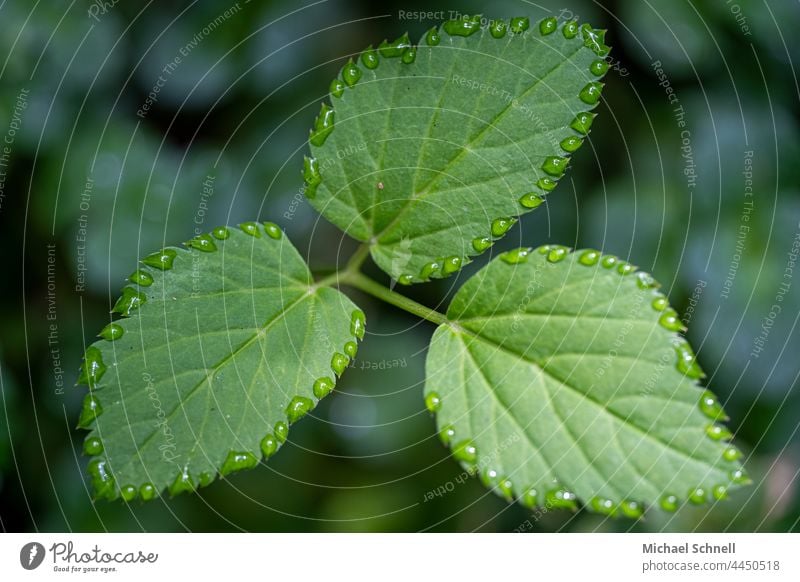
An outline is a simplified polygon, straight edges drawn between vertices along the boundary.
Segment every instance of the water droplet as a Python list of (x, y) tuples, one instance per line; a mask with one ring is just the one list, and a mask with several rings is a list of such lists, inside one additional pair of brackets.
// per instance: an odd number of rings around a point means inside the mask
[(420, 279), (425, 280), (429, 279), (432, 275), (437, 273), (441, 270), (441, 266), (439, 262), (434, 261), (429, 263), (425, 264), (422, 268), (419, 275)]
[(752, 482), (746, 472), (742, 469), (736, 469), (729, 474), (732, 482), (736, 484), (745, 485), (749, 484)]
[(596, 512), (601, 514), (610, 516), (614, 514), (616, 509), (614, 502), (610, 499), (603, 498), (597, 497), (593, 497), (590, 503), (591, 508)]
[(229, 474), (234, 472), (253, 468), (258, 464), (258, 460), (252, 453), (244, 451), (243, 452), (239, 452), (231, 450), (228, 454), (219, 471), (220, 475), (224, 477)]
[(727, 420), (728, 418), (724, 411), (722, 406), (718, 401), (715, 395), (711, 392), (706, 390), (702, 393), (699, 404), (700, 409), (705, 415), (713, 420)]
[(571, 39), (577, 36), (579, 29), (577, 21), (572, 20), (564, 23), (562, 30), (563, 36), (568, 39)]
[(217, 250), (215, 242), (209, 234), (201, 234), (185, 243), (187, 247), (195, 249), (204, 252), (212, 252)]
[(559, 177), (563, 175), (569, 162), (569, 159), (565, 157), (551, 156), (552, 157), (547, 157), (541, 169), (551, 176)]
[(354, 62), (350, 59), (341, 71), (341, 75), (344, 82), (348, 87), (353, 87), (360, 79), (362, 75), (362, 72)]
[(96, 418), (102, 414), (103, 409), (98, 399), (93, 394), (87, 394), (84, 398), (78, 424), (78, 428), (89, 428)]
[(282, 231), (278, 225), (272, 222), (264, 222), (263, 224), (266, 234), (271, 238), (277, 240), (281, 239), (282, 235)]
[(276, 453), (279, 447), (278, 441), (272, 434), (267, 434), (262, 440), (260, 444), (261, 450), (265, 458), (269, 458)]
[[(480, 28), (480, 15), (470, 17), (466, 17), (446, 21), (441, 28), (451, 36), (458, 36), (467, 37), (477, 32)], [(512, 18), (512, 26), (514, 21)]]
[(507, 26), (504, 20), (492, 20), (489, 25), (489, 31), (492, 37), (496, 39), (502, 38), (506, 35), (507, 31)]
[(174, 249), (163, 249), (163, 250), (150, 255), (141, 260), (143, 264), (162, 270), (168, 270), (172, 268), (174, 260), (177, 256), (177, 251)]
[(660, 507), (665, 511), (670, 512), (674, 512), (678, 509), (679, 503), (678, 499), (675, 495), (667, 494), (661, 497), (660, 503)]
[(293, 424), (301, 419), (314, 407), (314, 402), (309, 398), (301, 396), (294, 396), (286, 408), (286, 413), (289, 424)]
[(508, 232), (508, 230), (518, 221), (514, 218), (512, 218), (498, 218), (493, 221), (491, 225), (491, 231), (492, 235), (496, 238), (501, 237)]
[(539, 29), (540, 33), (544, 36), (551, 34), (557, 30), (557, 19), (554, 17), (548, 17), (539, 22)]
[(457, 460), (470, 464), (476, 463), (477, 457), (477, 449), (471, 440), (463, 440), (453, 446), (452, 453)]
[(503, 477), (499, 477), (497, 483), (496, 487), (502, 497), (509, 501), (512, 501), (514, 496), (513, 493), (513, 482), (509, 478)]
[(625, 516), (632, 519), (637, 519), (643, 516), (644, 511), (644, 507), (639, 502), (628, 500), (623, 500), (620, 504), (620, 509)]
[(133, 501), (136, 497), (138, 492), (136, 486), (129, 484), (121, 487), (120, 492), (121, 498), (126, 502)]
[(433, 413), (438, 412), (441, 408), (442, 400), (437, 392), (430, 392), (424, 396), (425, 405), (429, 412)]
[(448, 445), (452, 442), (452, 440), (455, 436), (455, 430), (452, 425), (448, 424), (441, 428), (439, 432), (439, 437), (443, 444)]
[(378, 50), (383, 57), (392, 58), (401, 57), (406, 50), (412, 47), (409, 37), (408, 37), (407, 32), (390, 44), (385, 39), (381, 44)]
[(329, 88), (329, 91), (332, 96), (339, 98), (343, 95), (345, 87), (345, 83), (341, 80), (336, 78), (331, 81)]
[(532, 487), (526, 490), (521, 497), (520, 500), (523, 506), (531, 509), (535, 508), (538, 504), (538, 490)]
[(288, 433), (289, 429), (287, 424), (281, 421), (280, 421), (275, 424), (274, 428), (274, 432), (275, 436), (280, 443), (285, 443), (288, 437)]
[(104, 498), (113, 499), (115, 491), (115, 481), (108, 468), (106, 459), (94, 459), (88, 464), (87, 469), (95, 494), (96, 498)]
[[(321, 147), (334, 128), (335, 122), (335, 111), (325, 103), (322, 103), (320, 112), (315, 120), (314, 129), (310, 132), (309, 141), (313, 146)], [(358, 70), (360, 78), (361, 72), (354, 64), (354, 69)]]
[(154, 499), (156, 495), (156, 489), (152, 483), (147, 482), (141, 485), (139, 489), (139, 495), (143, 501), (148, 501)]
[(413, 283), (413, 275), (409, 274), (403, 274), (398, 277), (397, 282), (402, 285), (409, 285)]
[(546, 505), (554, 508), (576, 510), (577, 508), (577, 498), (575, 494), (563, 488), (548, 490), (545, 495)]
[(327, 377), (321, 377), (316, 380), (313, 386), (313, 392), (316, 398), (321, 399), (328, 395), (334, 388), (335, 382), (331, 378)]
[(184, 466), (178, 473), (175, 479), (168, 489), (170, 495), (175, 496), (181, 493), (195, 491), (194, 483), (189, 472), (188, 466)]
[(541, 177), (536, 183), (537, 186), (546, 192), (552, 191), (557, 185), (557, 181), (549, 177)]
[(528, 209), (534, 209), (541, 205), (545, 201), (542, 197), (537, 194), (533, 193), (528, 193), (519, 198), (519, 203), (524, 207)]
[(697, 487), (692, 489), (688, 493), (688, 498), (689, 502), (696, 505), (700, 505), (704, 504), (707, 500), (707, 494), (706, 490), (702, 487)]
[(306, 190), (306, 194), (309, 198), (313, 198), (319, 185), (323, 181), (319, 169), (318, 160), (313, 157), (304, 156), (303, 177), (307, 186)]
[(725, 500), (728, 496), (727, 490), (727, 486), (719, 484), (713, 487), (712, 492), (714, 499), (719, 500)]
[(344, 350), (345, 354), (351, 358), (355, 358), (357, 354), (358, 348), (357, 344), (351, 341), (347, 341), (344, 346)]
[(529, 18), (525, 17), (515, 17), (510, 19), (510, 29), (512, 33), (516, 34), (520, 34), (528, 30), (530, 26), (530, 22)]
[(379, 58), (377, 52), (374, 50), (372, 45), (368, 45), (370, 46), (361, 54), (361, 60), (364, 66), (368, 69), (374, 69), (378, 67), (379, 63)]
[(451, 256), (444, 259), (442, 267), (442, 273), (445, 275), (449, 275), (458, 271), (461, 267), (462, 263), (462, 259), (457, 256)]
[(598, 251), (589, 249), (582, 252), (579, 257), (578, 260), (579, 263), (586, 266), (595, 266), (599, 261), (602, 254)]
[(681, 339), (677, 339), (674, 344), (678, 358), (677, 365), (677, 369), (686, 376), (692, 379), (703, 379), (705, 375), (696, 360), (696, 357), (687, 341)]
[(568, 256), (569, 252), (569, 248), (562, 246), (552, 246), (548, 252), (547, 257), (547, 261), (554, 263), (559, 262), (563, 260)]
[(569, 153), (572, 153), (579, 149), (583, 142), (582, 139), (575, 136), (570, 136), (561, 141), (560, 145), (563, 150)]
[(481, 253), (490, 248), (493, 244), (492, 240), (488, 237), (478, 237), (472, 240), (472, 244), (473, 248), (476, 252)]
[(649, 273), (643, 272), (639, 272), (636, 277), (636, 281), (637, 285), (640, 289), (645, 290), (656, 288), (660, 286), (656, 280)]
[(721, 441), (730, 439), (732, 437), (732, 433), (725, 427), (721, 425), (709, 424), (706, 428), (706, 433), (708, 437), (715, 441)]
[(632, 273), (636, 271), (637, 267), (629, 263), (622, 261), (621, 260), (617, 267), (617, 272), (621, 275), (627, 275)]
[(667, 308), (668, 304), (667, 298), (663, 296), (658, 296), (652, 301), (651, 305), (655, 311), (663, 311)]
[(426, 44), (429, 46), (436, 46), (440, 44), (441, 40), (438, 29), (436, 27), (432, 27), (426, 34)]
[(114, 341), (121, 338), (124, 334), (124, 330), (121, 325), (114, 323), (110, 323), (104, 327), (98, 335), (104, 339), (108, 341)]
[(553, 247), (550, 245), (542, 245), (536, 249), (538, 253), (542, 255), (546, 255), (550, 250)]
[(410, 47), (403, 52), (401, 59), (404, 64), (411, 64), (415, 61), (416, 55), (416, 48)]
[(335, 372), (336, 376), (341, 376), (349, 364), (349, 358), (345, 355), (338, 352), (335, 352), (332, 357), (331, 362), (331, 369)]
[(478, 474), (481, 481), (486, 488), (494, 488), (498, 475), (494, 469), (490, 469)]
[(576, 116), (570, 125), (570, 127), (579, 133), (586, 135), (588, 134), (593, 123), (594, 118), (596, 117), (596, 113), (586, 112), (581, 112)]
[(131, 287), (125, 287), (122, 291), (122, 295), (120, 296), (112, 309), (112, 311), (120, 314), (124, 316), (128, 316), (146, 302), (147, 298), (145, 294)]
[(129, 281), (134, 284), (143, 287), (148, 287), (152, 285), (154, 281), (153, 277), (146, 271), (138, 269), (128, 277)]
[(239, 228), (245, 233), (256, 238), (261, 238), (261, 232), (256, 222), (247, 222), (239, 224)]
[(512, 265), (526, 262), (530, 253), (532, 248), (522, 248), (514, 249), (501, 254), (500, 257), (505, 263)]
[(593, 29), (587, 22), (580, 27), (584, 41), (584, 46), (588, 47), (599, 56), (604, 57), (607, 55), (610, 50), (604, 43), (606, 30)]
[(221, 226), (213, 229), (212, 234), (216, 239), (221, 240), (226, 240), (230, 235), (230, 231), (226, 226)]
[(364, 338), (365, 332), (365, 314), (359, 310), (355, 310), (351, 316), (351, 322), (350, 331), (353, 336), (360, 340)]
[(677, 313), (674, 309), (668, 308), (667, 307), (659, 318), (659, 324), (666, 329), (673, 332), (677, 332), (683, 330), (683, 325)]
[(585, 104), (594, 105), (599, 101), (604, 84), (599, 82), (589, 82), (579, 93), (579, 97)]
[(98, 437), (94, 436), (88, 436), (84, 441), (83, 446), (83, 450), (84, 454), (91, 456), (97, 456), (103, 453), (104, 449), (102, 442)]
[(215, 475), (208, 471), (204, 471), (200, 473), (198, 480), (198, 486), (202, 488), (206, 487), (212, 483), (214, 479)]
[(608, 70), (609, 66), (608, 62), (602, 59), (599, 59), (592, 62), (589, 68), (591, 73), (598, 77), (602, 77)]
[(725, 461), (732, 462), (736, 461), (742, 457), (742, 453), (734, 447), (727, 447), (723, 452), (722, 456)]

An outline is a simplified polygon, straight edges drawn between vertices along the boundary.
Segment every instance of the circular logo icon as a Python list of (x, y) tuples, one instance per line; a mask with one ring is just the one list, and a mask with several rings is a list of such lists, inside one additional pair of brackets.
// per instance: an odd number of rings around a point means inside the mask
[(27, 570), (33, 570), (40, 566), (45, 557), (45, 549), (43, 545), (37, 542), (30, 542), (23, 546), (20, 552), (20, 562), (23, 568)]

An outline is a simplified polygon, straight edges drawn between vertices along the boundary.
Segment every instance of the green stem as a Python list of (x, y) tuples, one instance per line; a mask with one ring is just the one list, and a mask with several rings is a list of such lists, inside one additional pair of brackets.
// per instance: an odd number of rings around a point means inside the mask
[(447, 323), (447, 319), (445, 315), (437, 311), (424, 306), (410, 299), (383, 286), (359, 272), (355, 271), (341, 273), (339, 279), (339, 283), (351, 286), (428, 321), (437, 324)]

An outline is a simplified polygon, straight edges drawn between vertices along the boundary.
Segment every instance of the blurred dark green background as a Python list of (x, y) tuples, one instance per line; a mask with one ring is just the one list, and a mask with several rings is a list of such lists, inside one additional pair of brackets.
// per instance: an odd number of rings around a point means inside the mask
[[(5, 0), (0, 8), (0, 250), (4, 272), (0, 303), (0, 375), (3, 413), (0, 417), (0, 528), (7, 530), (510, 531), (531, 522), (533, 531), (784, 531), (797, 529), (800, 512), (798, 469), (800, 269), (785, 277), (793, 242), (800, 234), (797, 45), (800, 5), (793, 1), (523, 1), (383, 2), (330, 0), (246, 2), (37, 2)], [(400, 19), (400, 12), (420, 9), (541, 18), (549, 12), (606, 27), (614, 61), (590, 143), (577, 154), (568, 175), (543, 209), (526, 218), (493, 250), (551, 242), (605, 248), (654, 273), (684, 317), (710, 384), (725, 404), (755, 485), (712, 507), (686, 508), (671, 516), (654, 511), (639, 523), (608, 520), (585, 512), (536, 514), (498, 499), (473, 479), (426, 503), (426, 493), (456, 479), (461, 472), (438, 441), (421, 397), (426, 344), (434, 328), (360, 294), (351, 294), (368, 314), (368, 337), (336, 393), (293, 429), (290, 443), (269, 464), (215, 483), (197, 495), (140, 504), (92, 502), (79, 449), (85, 433), (73, 429), (84, 389), (73, 387), (84, 345), (92, 341), (139, 255), (192, 237), (197, 218), (205, 228), (252, 219), (278, 221), (316, 269), (332, 268), (355, 246), (297, 199), (305, 138), (330, 82), (350, 54), (408, 30), (416, 38), (435, 22)], [(416, 300), (435, 307), (460, 283), (450, 279), (407, 290)], [(209, 175), (215, 191), (205, 210), (201, 196)], [(163, 77), (153, 107), (136, 115)], [(464, 271), (462, 280), (487, 260), (487, 256)], [(766, 338), (761, 354), (752, 354), (759, 337)], [(753, 196), (745, 198), (747, 180), (752, 178)], [(669, 103), (667, 82), (679, 101)], [(358, 369), (383, 362), (388, 369)], [(184, 51), (180, 65), (164, 71)], [(659, 60), (666, 77), (653, 70)]]

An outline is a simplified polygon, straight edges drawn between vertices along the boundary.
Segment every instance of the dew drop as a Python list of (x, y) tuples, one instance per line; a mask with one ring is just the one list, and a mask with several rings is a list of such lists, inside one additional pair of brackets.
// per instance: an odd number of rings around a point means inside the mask
[(539, 254), (542, 255), (547, 255), (551, 248), (554, 248), (550, 245), (542, 245), (536, 249)]
[(545, 495), (546, 505), (554, 508), (576, 510), (577, 508), (577, 498), (575, 494), (563, 488), (558, 488), (547, 491)]
[(225, 226), (221, 226), (216, 228), (212, 232), (212, 236), (219, 240), (225, 240), (229, 238), (230, 234), (230, 230)]
[(599, 59), (592, 62), (589, 68), (591, 73), (598, 77), (602, 77), (608, 70), (609, 66), (608, 62), (603, 59)]
[(496, 238), (501, 237), (508, 232), (508, 230), (518, 221), (514, 218), (497, 218), (492, 222), (491, 227), (491, 231), (492, 235)]
[(697, 487), (692, 489), (688, 493), (688, 498), (689, 502), (696, 505), (700, 505), (704, 504), (707, 500), (707, 494), (706, 490), (702, 487)]
[(519, 203), (524, 207), (528, 209), (534, 209), (541, 205), (545, 201), (542, 197), (534, 193), (528, 193), (519, 198)]
[(377, 68), (379, 64), (379, 60), (377, 52), (373, 48), (371, 44), (361, 55), (361, 60), (363, 64), (366, 68), (371, 70)]
[(347, 64), (343, 68), (341, 73), (344, 83), (349, 87), (353, 87), (360, 79), (362, 75), (362, 72), (354, 62), (350, 59)]
[(104, 327), (98, 335), (104, 339), (108, 341), (114, 341), (121, 338), (124, 334), (124, 329), (121, 325), (114, 323), (110, 323)]
[(195, 249), (204, 252), (212, 252), (217, 250), (215, 242), (209, 234), (201, 234), (185, 243), (187, 247)]
[(678, 509), (679, 503), (678, 498), (674, 495), (670, 494), (666, 494), (661, 498), (659, 503), (661, 508), (665, 511), (670, 512), (674, 512)]
[(344, 346), (344, 350), (345, 354), (351, 358), (351, 359), (356, 357), (358, 349), (357, 343), (351, 341), (347, 341)]
[(106, 460), (97, 458), (90, 462), (87, 467), (87, 471), (90, 477), (96, 498), (104, 498), (113, 499), (115, 491), (115, 481), (108, 468)]
[(607, 255), (602, 258), (601, 263), (602, 267), (609, 269), (613, 268), (618, 262), (618, 258), (612, 255)]
[(516, 17), (510, 19), (510, 29), (512, 33), (516, 34), (520, 34), (528, 30), (530, 26), (530, 22), (529, 18), (525, 17)]
[(438, 412), (441, 408), (442, 400), (437, 392), (430, 392), (424, 396), (425, 405), (429, 412), (434, 413)]
[(139, 489), (139, 495), (143, 501), (149, 501), (155, 498), (156, 494), (156, 489), (152, 483), (147, 482), (141, 485)]
[(699, 404), (701, 412), (713, 420), (727, 420), (727, 416), (725, 413), (723, 408), (713, 393), (709, 391), (704, 391), (701, 396)]
[(506, 35), (507, 31), (507, 26), (504, 20), (492, 20), (489, 25), (489, 31), (492, 37), (496, 39), (502, 38)]
[(94, 421), (102, 414), (103, 409), (97, 397), (91, 394), (87, 394), (84, 398), (78, 424), (78, 428), (89, 428)]
[(724, 460), (730, 462), (734, 462), (741, 458), (743, 454), (739, 450), (734, 447), (727, 447), (723, 452), (722, 456)]
[(219, 471), (220, 475), (223, 477), (231, 473), (247, 469), (253, 468), (258, 464), (258, 460), (252, 453), (245, 451), (239, 452), (231, 450), (228, 454)]
[(713, 487), (712, 492), (712, 496), (717, 500), (723, 500), (728, 497), (727, 486), (719, 484)]
[(147, 301), (147, 298), (145, 294), (131, 287), (124, 287), (121, 294), (111, 311), (115, 312), (127, 317)]
[(514, 496), (513, 493), (513, 482), (509, 478), (505, 477), (499, 477), (496, 487), (502, 497), (509, 501), (512, 501)]
[(693, 352), (690, 345), (683, 339), (675, 340), (675, 349), (678, 357), (677, 368), (683, 374), (692, 379), (703, 379), (705, 375), (696, 360), (695, 354)]
[(601, 514), (610, 516), (614, 514), (616, 509), (614, 502), (610, 499), (602, 498), (598, 497), (594, 497), (590, 503), (591, 508), (596, 512)]
[(365, 332), (365, 314), (359, 310), (355, 310), (351, 316), (351, 322), (350, 331), (353, 336), (360, 340), (364, 338)]
[(426, 32), (426, 44), (429, 46), (437, 46), (440, 44), (441, 40), (438, 30), (435, 26)]
[(548, 252), (546, 257), (548, 262), (555, 263), (559, 262), (563, 260), (567, 257), (569, 253), (569, 249), (567, 247), (559, 246), (552, 246)]
[(153, 277), (146, 271), (138, 269), (128, 277), (129, 281), (134, 284), (143, 287), (148, 287), (152, 285), (154, 281)]
[(570, 160), (565, 157), (552, 156), (546, 158), (546, 159), (542, 166), (542, 170), (548, 174), (555, 177), (561, 177), (564, 173)]
[(535, 508), (538, 504), (538, 490), (532, 487), (525, 491), (520, 499), (521, 504), (526, 507), (531, 509)]
[(134, 500), (138, 493), (137, 488), (133, 485), (129, 484), (121, 487), (120, 492), (121, 497), (125, 502), (129, 502)]
[(98, 437), (94, 436), (89, 436), (84, 440), (83, 447), (83, 451), (86, 455), (93, 456), (97, 456), (103, 453), (104, 449), (102, 442)]
[(470, 464), (476, 463), (477, 457), (477, 449), (471, 440), (463, 440), (454, 445), (452, 450), (453, 456), (458, 460)]
[(571, 39), (577, 36), (579, 29), (577, 21), (572, 20), (565, 23), (562, 28), (562, 32), (564, 37), (568, 39)]
[(627, 275), (632, 273), (636, 271), (637, 267), (629, 263), (622, 261), (620, 261), (617, 267), (617, 272), (621, 275)]
[(329, 88), (329, 91), (332, 96), (339, 98), (343, 95), (345, 87), (345, 83), (341, 80), (336, 78), (331, 81)]
[(331, 378), (327, 377), (322, 377), (317, 379), (314, 383), (313, 388), (313, 392), (316, 398), (321, 399), (328, 395), (334, 388), (335, 384)]
[(583, 142), (582, 139), (575, 136), (569, 136), (560, 142), (560, 145), (563, 150), (569, 153), (573, 153), (579, 149)]
[(652, 300), (651, 305), (653, 309), (660, 312), (665, 310), (667, 308), (668, 304), (667, 298), (663, 296), (658, 296)]
[(142, 264), (162, 270), (168, 270), (172, 268), (174, 260), (177, 256), (177, 251), (174, 249), (163, 249), (163, 250), (150, 255), (141, 260)]
[(604, 43), (606, 30), (593, 29), (587, 22), (580, 27), (585, 46), (589, 48), (599, 56), (603, 57), (607, 55), (610, 49)]
[(309, 188), (314, 190), (315, 194), (317, 186), (322, 182), (322, 179), (319, 168), (318, 160), (313, 157), (304, 156), (303, 176), (304, 180), (308, 187), (307, 192)]
[(536, 183), (537, 186), (546, 192), (552, 191), (557, 185), (557, 181), (549, 177), (541, 177)]
[(411, 64), (415, 61), (416, 55), (416, 48), (410, 47), (404, 51), (402, 55), (401, 60), (404, 64)]
[(289, 424), (293, 424), (305, 416), (314, 406), (314, 402), (309, 398), (301, 396), (294, 396), (286, 408), (286, 414)]
[(349, 364), (349, 358), (345, 355), (338, 352), (335, 352), (332, 357), (331, 362), (331, 369), (335, 372), (336, 376), (341, 376)]
[(397, 282), (402, 285), (411, 285), (413, 282), (413, 275), (409, 274), (403, 274), (398, 277)]
[(452, 256), (444, 259), (442, 266), (442, 273), (447, 276), (456, 272), (461, 268), (462, 262), (461, 257), (456, 256)]
[(260, 444), (261, 450), (265, 458), (269, 458), (276, 453), (279, 447), (278, 441), (272, 434), (267, 434), (262, 440)]
[(596, 82), (589, 82), (579, 93), (579, 97), (585, 104), (594, 105), (599, 101), (604, 83)]
[[(451, 36), (458, 36), (467, 37), (477, 32), (480, 28), (480, 16), (476, 15), (476, 16), (460, 18), (446, 21), (441, 28)], [(512, 19), (512, 31), (513, 29), (513, 25), (514, 19)]]
[(274, 428), (274, 432), (275, 436), (280, 443), (285, 443), (288, 437), (288, 433), (289, 429), (287, 424), (282, 421), (280, 421), (275, 424)]
[(385, 39), (381, 44), (378, 49), (382, 57), (391, 58), (401, 57), (407, 49), (412, 47), (409, 37), (406, 33), (391, 43), (388, 43)]
[(677, 332), (683, 330), (683, 325), (676, 311), (667, 307), (659, 318), (659, 324), (666, 329), (670, 331)]
[(729, 474), (732, 482), (736, 484), (744, 485), (749, 484), (752, 482), (746, 472), (742, 469), (736, 469)]
[(730, 439), (732, 437), (732, 433), (725, 427), (721, 425), (709, 424), (706, 428), (706, 433), (708, 437), (715, 441), (721, 441)]
[(490, 248), (493, 244), (492, 240), (488, 237), (478, 237), (472, 240), (472, 247), (476, 252), (481, 253)]
[(188, 466), (184, 466), (178, 473), (175, 479), (168, 489), (171, 496), (175, 496), (181, 493), (194, 491), (195, 487), (189, 471)]
[(199, 487), (206, 487), (212, 483), (214, 479), (214, 475), (208, 471), (204, 471), (199, 474), (198, 483)]
[(272, 222), (264, 222), (263, 224), (266, 234), (271, 238), (277, 240), (281, 239), (282, 235), (282, 231), (278, 225)]
[(425, 264), (422, 268), (419, 275), (420, 279), (425, 280), (429, 279), (432, 275), (439, 272), (441, 268), (441, 264), (436, 261)]
[(526, 262), (530, 253), (532, 248), (522, 248), (514, 249), (506, 252), (500, 255), (501, 260), (508, 264), (513, 265)]
[(659, 287), (658, 283), (649, 273), (643, 272), (638, 272), (636, 278), (636, 282), (638, 287), (643, 290), (647, 290)]
[(455, 430), (452, 425), (448, 424), (441, 428), (439, 432), (439, 437), (443, 444), (448, 445), (452, 442), (452, 440), (455, 436)]
[(589, 112), (582, 112), (577, 114), (577, 115), (569, 126), (580, 134), (587, 135), (589, 132), (596, 114)]
[(636, 501), (624, 500), (620, 504), (620, 509), (625, 516), (632, 519), (637, 519), (643, 516), (644, 510), (642, 504)]
[(548, 17), (539, 22), (539, 29), (540, 33), (544, 36), (551, 34), (557, 30), (557, 19), (554, 17)]
[(598, 251), (589, 249), (582, 252), (578, 259), (579, 263), (586, 266), (595, 266), (599, 261), (602, 254)]
[(261, 238), (261, 232), (256, 222), (247, 222), (239, 224), (239, 228), (245, 233), (256, 238)]
[[(335, 111), (325, 103), (322, 103), (320, 112), (315, 120), (314, 129), (310, 132), (309, 141), (313, 146), (321, 147), (334, 128), (335, 122)], [(360, 76), (361, 72), (354, 64), (354, 69), (358, 71)], [(352, 86), (349, 82), (348, 84)]]

